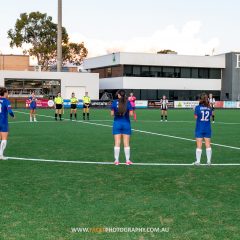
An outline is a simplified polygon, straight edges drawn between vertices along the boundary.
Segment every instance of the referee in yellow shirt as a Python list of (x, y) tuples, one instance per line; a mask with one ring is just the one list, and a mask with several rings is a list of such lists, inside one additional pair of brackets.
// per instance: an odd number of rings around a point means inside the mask
[(76, 121), (77, 119), (77, 106), (78, 100), (75, 96), (75, 92), (74, 94), (73, 92), (70, 100), (71, 105), (70, 114), (70, 120), (72, 120), (73, 113), (74, 113), (75, 119)]
[(91, 100), (89, 96), (88, 97), (88, 92), (85, 92), (85, 96), (83, 98), (83, 120), (85, 120), (86, 113), (87, 115), (87, 120), (89, 120), (89, 110), (91, 102)]
[(56, 96), (54, 100), (55, 106), (55, 119), (57, 122), (57, 115), (59, 115), (60, 122), (61, 121), (62, 121), (63, 105), (63, 101), (64, 103), (62, 96), (61, 98), (61, 93), (59, 92), (57, 96)]

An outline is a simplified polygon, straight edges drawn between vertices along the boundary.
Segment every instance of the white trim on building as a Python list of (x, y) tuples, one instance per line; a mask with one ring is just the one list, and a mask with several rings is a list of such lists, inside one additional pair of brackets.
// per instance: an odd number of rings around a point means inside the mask
[(115, 53), (97, 57), (86, 59), (83, 64), (84, 68), (87, 69), (101, 68), (102, 67), (120, 65), (136, 65), (157, 66), (165, 66), (184, 67), (188, 67), (211, 68), (225, 68), (225, 55), (209, 56), (193, 56), (187, 55), (165, 54), (138, 53), (131, 53), (122, 52), (118, 53)]
[(184, 78), (163, 78), (141, 77), (118, 77), (116, 78), (106, 78), (100, 79), (100, 89), (104, 90), (119, 89), (145, 89), (145, 90), (149, 89), (154, 90), (154, 89), (159, 90), (157, 89), (166, 90), (208, 90), (221, 91), (221, 79), (206, 79), (200, 78), (202, 79)]

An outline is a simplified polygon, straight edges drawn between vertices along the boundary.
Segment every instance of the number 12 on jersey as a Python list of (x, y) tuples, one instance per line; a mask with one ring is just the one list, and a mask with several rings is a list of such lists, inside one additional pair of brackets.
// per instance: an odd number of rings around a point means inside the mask
[(210, 111), (201, 111), (202, 116), (201, 121), (209, 121), (210, 113)]

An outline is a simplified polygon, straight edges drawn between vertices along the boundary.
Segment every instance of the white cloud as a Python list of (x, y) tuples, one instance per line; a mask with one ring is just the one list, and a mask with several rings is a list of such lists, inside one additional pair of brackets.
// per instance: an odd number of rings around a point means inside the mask
[(84, 41), (86, 46), (89, 51), (88, 57), (98, 56), (113, 52), (117, 52), (121, 51), (126, 52), (142, 52), (155, 53), (160, 50), (165, 49), (170, 49), (176, 51), (180, 54), (193, 55), (199, 55), (212, 54), (213, 49), (217, 49), (220, 45), (220, 41), (216, 36), (206, 41), (201, 40), (201, 29), (202, 25), (200, 21), (189, 21), (179, 29), (175, 25), (170, 25), (162, 29), (157, 30), (150, 36), (144, 36), (136, 38), (129, 39), (125, 41), (121, 40), (115, 41), (105, 41), (100, 39), (90, 38), (77, 33), (70, 35), (70, 40), (76, 42)]

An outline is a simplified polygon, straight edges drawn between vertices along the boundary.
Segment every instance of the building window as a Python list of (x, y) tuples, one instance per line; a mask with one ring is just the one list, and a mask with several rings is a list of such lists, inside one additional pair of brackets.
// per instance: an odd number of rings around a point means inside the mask
[(181, 68), (181, 78), (190, 78), (191, 76), (191, 69), (189, 68)]
[(221, 69), (210, 69), (209, 74), (209, 78), (212, 79), (221, 79)]
[(133, 76), (140, 77), (141, 75), (141, 67), (139, 66), (133, 66)]
[(199, 71), (198, 78), (203, 78), (208, 79), (209, 77), (209, 69), (203, 68), (199, 68)]
[[(170, 100), (198, 100), (200, 95), (202, 94), (202, 90), (170, 90), (142, 89), (134, 89), (134, 94), (137, 98), (139, 100), (157, 100), (161, 99), (164, 94)], [(219, 91), (211, 91), (213, 94), (216, 100), (219, 100), (221, 92)], [(108, 90), (110, 89), (104, 91), (110, 95), (115, 96), (116, 94), (116, 89)], [(125, 89), (127, 95), (133, 90), (131, 89)]]
[(61, 88), (61, 84), (59, 80), (47, 80), (31, 79), (33, 80), (27, 79), (5, 79), (5, 85), (7, 88), (11, 97), (25, 97), (29, 96), (33, 90), (37, 96), (42, 97), (52, 97), (57, 95)]
[(125, 66), (124, 67), (124, 76), (132, 76), (133, 74), (133, 67), (131, 65), (127, 65)]
[(110, 67), (111, 68), (107, 68), (106, 77), (108, 78), (112, 77), (112, 68)]
[(174, 67), (163, 67), (163, 69), (162, 76), (167, 78), (171, 78), (174, 77)]
[(142, 66), (141, 72), (141, 76), (144, 77), (149, 77), (150, 75), (150, 67), (146, 66)]
[(150, 67), (150, 73), (151, 77), (162, 77), (162, 67), (158, 66), (154, 67)]
[(192, 68), (191, 71), (191, 78), (198, 78), (198, 68)]
[(154, 99), (152, 100), (157, 99), (158, 95), (157, 92), (158, 94), (157, 90), (148, 90), (148, 99)]
[[(196, 68), (184, 67), (154, 66), (141, 66), (125, 65), (124, 68), (123, 76), (147, 77), (155, 77), (176, 78), (196, 78), (215, 79), (221, 79), (222, 70), (217, 68)], [(112, 77), (111, 72), (109, 72), (107, 77)], [(109, 70), (113, 71), (110, 67)]]
[(179, 67), (175, 67), (174, 70), (174, 77), (176, 78), (180, 78), (181, 76), (181, 68)]

